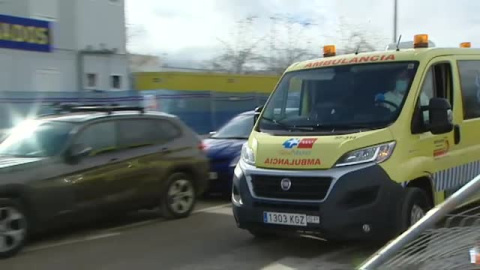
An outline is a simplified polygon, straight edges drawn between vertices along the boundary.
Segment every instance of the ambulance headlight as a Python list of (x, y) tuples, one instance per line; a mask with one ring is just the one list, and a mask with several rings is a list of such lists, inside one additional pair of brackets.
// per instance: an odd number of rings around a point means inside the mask
[(254, 165), (255, 163), (255, 158), (253, 150), (249, 147), (248, 142), (246, 142), (242, 147), (241, 156), (241, 160), (246, 163), (250, 165)]
[(337, 162), (336, 167), (340, 167), (365, 163), (372, 162), (380, 163), (386, 161), (392, 154), (395, 147), (396, 142), (390, 142), (384, 144), (378, 145), (356, 150), (350, 152), (345, 155)]

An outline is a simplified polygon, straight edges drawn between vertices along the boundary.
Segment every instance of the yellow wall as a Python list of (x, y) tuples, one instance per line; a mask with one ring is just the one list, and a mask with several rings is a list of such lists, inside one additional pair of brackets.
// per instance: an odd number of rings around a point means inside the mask
[(206, 73), (167, 72), (143, 72), (139, 73), (135, 73), (135, 89), (140, 90), (154, 90), (158, 89), (177, 90), (204, 91), (229, 92), (235, 93), (250, 92), (254, 92), (270, 94), (279, 80), (280, 76), (264, 75), (246, 75), (228, 74)]

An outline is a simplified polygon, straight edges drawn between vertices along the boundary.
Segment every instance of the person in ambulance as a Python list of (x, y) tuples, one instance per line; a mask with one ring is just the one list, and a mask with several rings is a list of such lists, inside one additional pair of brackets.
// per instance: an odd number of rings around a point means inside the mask
[[(375, 96), (375, 102), (381, 102), (380, 105), (384, 106), (394, 112), (400, 107), (409, 86), (409, 79), (411, 76), (407, 70), (401, 70), (396, 77), (394, 89), (385, 93), (380, 93)], [(424, 93), (422, 93), (421, 98), (421, 106), (428, 106), (429, 102), (429, 97)], [(427, 116), (427, 114), (424, 115)]]

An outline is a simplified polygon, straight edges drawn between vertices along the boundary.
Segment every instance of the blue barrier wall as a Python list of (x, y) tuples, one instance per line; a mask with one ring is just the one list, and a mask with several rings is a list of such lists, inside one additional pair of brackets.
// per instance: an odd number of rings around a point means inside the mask
[(183, 91), (161, 90), (149, 90), (147, 91), (116, 91), (94, 92), (0, 92), (0, 130), (10, 128), (26, 117), (51, 112), (51, 104), (58, 103), (117, 104), (122, 105), (144, 105), (144, 96), (154, 96), (157, 104), (156, 110), (176, 115), (199, 134), (206, 134), (211, 131), (216, 130), (237, 114), (251, 110), (264, 103), (269, 95), (254, 93), (222, 93), (211, 91)]
[(113, 103), (121, 105), (138, 105), (142, 98), (136, 91), (119, 91), (117, 92), (0, 92), (0, 129), (6, 129), (13, 126), (24, 118), (30, 116), (47, 113), (51, 111), (51, 105), (55, 103), (77, 103), (100, 104), (111, 104)]
[(146, 91), (140, 91), (140, 95), (154, 95), (158, 106), (158, 110), (176, 115), (199, 134), (206, 134), (211, 131), (218, 129), (237, 114), (254, 109), (258, 106), (266, 102), (268, 95), (263, 94), (251, 93), (231, 94), (233, 93), (222, 93), (211, 91), (184, 91), (162, 90), (150, 90)]

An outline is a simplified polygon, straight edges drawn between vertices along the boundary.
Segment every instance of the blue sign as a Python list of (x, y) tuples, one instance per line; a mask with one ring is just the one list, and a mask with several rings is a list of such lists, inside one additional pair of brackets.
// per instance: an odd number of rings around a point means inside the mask
[(300, 140), (295, 138), (293, 138), (288, 140), (283, 143), (284, 148), (289, 149), (291, 149), (297, 146), (300, 142)]
[(2, 15), (0, 15), (0, 48), (45, 52), (52, 52), (52, 39), (50, 22), (46, 21), (17, 17)]

